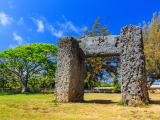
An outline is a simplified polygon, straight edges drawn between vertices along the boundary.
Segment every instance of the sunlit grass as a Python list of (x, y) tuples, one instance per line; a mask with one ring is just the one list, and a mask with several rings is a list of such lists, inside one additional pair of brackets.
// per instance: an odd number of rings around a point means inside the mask
[(75, 102), (67, 103), (55, 102), (54, 99), (54, 94), (28, 94), (6, 95), (0, 96), (0, 119), (7, 120), (13, 120), (11, 119), (17, 120), (21, 119), (22, 120), (28, 120), (32, 119), (37, 120), (51, 120), (49, 119), (58, 120), (73, 120), (78, 119), (83, 120), (115, 120), (119, 119), (123, 120), (128, 119), (142, 119), (146, 120), (153, 119), (160, 119), (160, 94), (150, 94), (151, 102), (150, 106), (144, 107), (130, 107), (120, 106), (116, 104), (121, 100), (121, 94), (113, 93), (85, 93), (84, 97), (84, 101), (73, 103)]

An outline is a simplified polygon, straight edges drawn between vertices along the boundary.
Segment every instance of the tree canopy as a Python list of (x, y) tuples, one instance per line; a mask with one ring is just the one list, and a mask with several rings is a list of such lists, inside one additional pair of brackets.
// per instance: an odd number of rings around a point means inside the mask
[(157, 12), (156, 11), (153, 15), (153, 17), (151, 21), (151, 22), (148, 23), (148, 26), (144, 20), (143, 23), (143, 34), (144, 50), (145, 58), (146, 68), (148, 79), (148, 81), (150, 85), (153, 84), (154, 81), (160, 79), (160, 11), (158, 15), (157, 16)]
[(27, 83), (30, 78), (32, 78), (33, 75), (38, 73), (43, 70), (47, 70), (54, 71), (56, 70), (56, 62), (57, 50), (57, 46), (52, 44), (38, 43), (34, 43), (32, 44), (26, 45), (15, 47), (17, 48), (10, 48), (1, 52), (0, 53), (0, 67), (6, 70), (11, 72), (17, 76), (21, 80), (22, 84), (22, 92), (26, 92), (27, 90)]

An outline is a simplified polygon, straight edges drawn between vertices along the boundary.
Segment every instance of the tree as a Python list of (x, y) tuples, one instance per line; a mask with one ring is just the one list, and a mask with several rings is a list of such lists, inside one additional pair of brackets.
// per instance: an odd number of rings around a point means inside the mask
[[(113, 57), (106, 57), (90, 58), (85, 60), (85, 76), (88, 81), (88, 89), (92, 88), (91, 87), (90, 83), (92, 82), (90, 81), (98, 81), (98, 77), (101, 77), (102, 79), (103, 73), (105, 71), (110, 74), (112, 73), (117, 74), (117, 67), (112, 65), (111, 66), (111, 62), (116, 62), (114, 63), (118, 62), (117, 63), (119, 62), (119, 57), (115, 56)], [(111, 35), (110, 33), (109, 35), (109, 30), (105, 24), (102, 29), (101, 25), (100, 27), (99, 18), (101, 17), (98, 17), (93, 26), (91, 31), (89, 33), (89, 28), (85, 28), (84, 31), (84, 35), (79, 38), (82, 39), (86, 37), (102, 36)]]
[[(7, 70), (13, 73), (18, 76), (21, 80), (22, 84), (22, 92), (27, 92), (27, 83), (28, 81), (33, 75), (38, 73), (48, 67), (46, 66), (52, 62), (55, 62), (57, 54), (57, 46), (52, 44), (39, 43), (35, 43), (33, 44), (25, 45), (23, 46), (19, 46), (15, 48), (10, 48), (1, 52), (0, 53), (0, 57), (4, 59), (0, 59), (0, 65), (5, 67)], [(54, 67), (56, 67), (55, 65)]]
[[(6, 84), (10, 82), (10, 79), (12, 75), (12, 73), (8, 71), (7, 70), (4, 65), (0, 65), (0, 87), (4, 88), (6, 85)], [(4, 62), (4, 59), (1, 59), (1, 62)]]
[(114, 76), (113, 80), (113, 84), (114, 90), (119, 90), (121, 87), (121, 83), (119, 81), (117, 76)]
[(35, 86), (36, 84), (40, 84), (38, 77), (36, 75), (35, 73), (34, 76), (31, 76), (33, 77), (28, 80), (28, 84), (31, 85), (33, 91), (34, 89), (35, 91)]
[(143, 37), (144, 47), (144, 51), (146, 67), (146, 71), (148, 78), (149, 85), (152, 85), (154, 81), (160, 79), (160, 11), (157, 17), (156, 13), (157, 15), (156, 11), (153, 15), (153, 17), (151, 21), (151, 24), (149, 21), (148, 25), (147, 25), (144, 20), (143, 23)]
[[(39, 84), (43, 85), (42, 84), (46, 87), (49, 87), (50, 85), (55, 83), (55, 73), (57, 68), (56, 64), (58, 63), (56, 61), (54, 62), (51, 61), (47, 63), (46, 66), (46, 67), (43, 71), (36, 74), (31, 78), (29, 79), (28, 84), (30, 84), (32, 88), (32, 90), (35, 90), (35, 85)], [(43, 79), (39, 78), (42, 77), (43, 77)]]

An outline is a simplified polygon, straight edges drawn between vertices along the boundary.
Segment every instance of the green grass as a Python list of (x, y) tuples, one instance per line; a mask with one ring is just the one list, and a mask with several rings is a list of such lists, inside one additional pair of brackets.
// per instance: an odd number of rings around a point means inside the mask
[(126, 106), (122, 100), (122, 99), (116, 104), (122, 106)]
[(38, 107), (33, 107), (32, 110), (38, 110), (40, 108)]
[(121, 119), (119, 120), (142, 119), (149, 119), (153, 120), (160, 119), (160, 94), (150, 94), (150, 96), (152, 100), (149, 106), (147, 107), (131, 107), (123, 106), (123, 102), (121, 100), (121, 94), (119, 93), (112, 93), (114, 94), (108, 93), (85, 93), (84, 96), (84, 101), (78, 102), (72, 102), (66, 103), (55, 101), (54, 100), (54, 94), (30, 94), (26, 93), (28, 94), (5, 95), (0, 96), (0, 119), (7, 120), (20, 120), (18, 119), (25, 120), (48, 120), (52, 119), (57, 120), (73, 120), (77, 119), (84, 120), (114, 120)]

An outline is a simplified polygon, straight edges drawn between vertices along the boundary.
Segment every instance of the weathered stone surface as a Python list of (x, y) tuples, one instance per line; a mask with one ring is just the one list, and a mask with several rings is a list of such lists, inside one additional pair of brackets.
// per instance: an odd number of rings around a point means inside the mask
[(120, 35), (120, 45), (121, 51), (120, 55), (121, 61), (121, 77), (122, 85), (121, 83), (122, 88), (121, 89), (122, 95), (122, 99), (126, 105), (133, 106), (136, 104), (141, 104), (142, 102), (146, 104), (148, 104), (148, 93), (146, 76), (145, 65), (145, 59), (143, 51), (143, 41), (142, 30), (140, 27), (132, 25), (128, 25), (130, 26), (123, 27), (121, 30)]
[(84, 90), (84, 58), (93, 57), (104, 57), (111, 56), (120, 55), (121, 59), (121, 76), (122, 86), (121, 90), (122, 94), (122, 99), (124, 103), (130, 106), (134, 106), (134, 105), (143, 103), (148, 104), (148, 93), (146, 76), (145, 65), (145, 60), (143, 50), (143, 45), (142, 30), (139, 26), (130, 25), (121, 29), (120, 36), (115, 35), (111, 36), (107, 36), (91, 37), (82, 39), (78, 41), (71, 37), (60, 38), (57, 47), (58, 47), (57, 52), (58, 52), (57, 61), (57, 67), (55, 85), (55, 100), (68, 102), (71, 101), (79, 101), (83, 100)]
[(57, 46), (57, 50), (58, 54), (57, 59), (57, 67), (55, 83), (55, 100), (66, 102), (72, 101), (72, 102), (76, 101), (80, 101), (83, 100), (84, 92), (84, 60), (79, 58), (79, 45), (77, 41), (72, 37), (68, 37), (64, 38), (60, 38), (58, 43)]
[(79, 44), (80, 52), (80, 56), (85, 58), (94, 57), (102, 57), (106, 56), (104, 57), (111, 56), (116, 56), (120, 55), (119, 48), (118, 49), (119, 41), (119, 36), (117, 35), (113, 35), (109, 36), (102, 36), (90, 37), (78, 40)]

